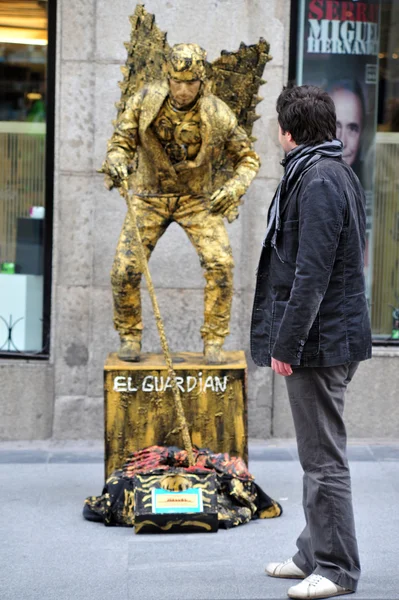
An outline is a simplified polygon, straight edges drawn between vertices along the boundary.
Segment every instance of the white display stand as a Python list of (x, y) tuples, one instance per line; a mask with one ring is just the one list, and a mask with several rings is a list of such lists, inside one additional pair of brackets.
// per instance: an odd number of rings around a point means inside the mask
[[(11, 324), (16, 323), (12, 330), (12, 341), (14, 345), (6, 343), (8, 335), (7, 327), (1, 318), (0, 320), (0, 347), (4, 351), (38, 351), (42, 349), (43, 324), (42, 320), (43, 306), (43, 276), (39, 275), (9, 274), (0, 274), (0, 316), (9, 324), (12, 318)], [(22, 317), (18, 323), (15, 322)]]

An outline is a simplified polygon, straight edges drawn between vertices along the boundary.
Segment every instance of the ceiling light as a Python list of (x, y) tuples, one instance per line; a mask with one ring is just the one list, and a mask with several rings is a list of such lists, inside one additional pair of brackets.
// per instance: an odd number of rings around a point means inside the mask
[(44, 46), (48, 45), (48, 41), (43, 39), (21, 38), (14, 38), (0, 37), (0, 43), (6, 43), (32, 45), (37, 45)]
[(0, 42), (5, 43), (36, 45), (41, 45), (43, 46), (48, 44), (47, 38), (47, 33), (45, 30), (16, 27), (12, 27), (0, 26)]

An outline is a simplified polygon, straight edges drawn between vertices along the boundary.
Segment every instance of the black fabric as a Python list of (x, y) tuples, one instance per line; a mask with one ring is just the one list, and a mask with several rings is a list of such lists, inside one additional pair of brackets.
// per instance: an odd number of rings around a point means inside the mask
[(106, 525), (134, 526), (134, 507), (132, 503), (134, 492), (134, 475), (149, 473), (153, 475), (216, 472), (217, 480), (218, 519), (220, 527), (228, 528), (249, 522), (251, 519), (279, 517), (283, 512), (280, 504), (268, 496), (255, 482), (242, 459), (238, 457), (231, 457), (226, 453), (214, 453), (207, 448), (194, 449), (195, 466), (189, 468), (186, 451), (175, 447), (152, 446), (131, 454), (125, 464), (107, 479), (101, 495), (88, 497), (85, 502), (83, 515), (87, 520), (102, 522)]
[(281, 196), (292, 193), (299, 184), (306, 172), (323, 157), (338, 158), (342, 157), (342, 142), (338, 140), (334, 140), (325, 142), (316, 146), (300, 145), (296, 147), (287, 154), (281, 163), (284, 168), (284, 173), (278, 186), (270, 206), (268, 223), (265, 238), (265, 243), (271, 236), (271, 245), (276, 249), (276, 239), (281, 226), (280, 204)]
[[(270, 366), (272, 357), (295, 366), (330, 366), (365, 360), (371, 357), (371, 333), (367, 302), (365, 296), (364, 261), (366, 217), (364, 192), (357, 177), (349, 166), (339, 157), (334, 158), (322, 156), (309, 166), (310, 153), (297, 172), (299, 176), (286, 179), (281, 189), (274, 225), (269, 226), (259, 262), (251, 328), (251, 351), (254, 362), (261, 366)], [(285, 167), (290, 170), (290, 160)], [(268, 219), (273, 218), (272, 210)]]

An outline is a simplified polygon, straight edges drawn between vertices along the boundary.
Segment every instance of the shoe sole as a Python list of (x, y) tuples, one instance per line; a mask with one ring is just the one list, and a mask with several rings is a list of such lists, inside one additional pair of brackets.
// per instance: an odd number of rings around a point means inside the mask
[(118, 358), (122, 361), (127, 362), (140, 362), (140, 355), (136, 357), (134, 357), (122, 356), (118, 354)]
[(320, 600), (337, 596), (350, 594), (355, 592), (351, 590), (347, 590), (345, 591), (338, 591), (332, 594), (324, 595), (309, 596), (305, 597), (294, 596), (290, 594), (287, 592), (288, 597), (289, 597), (295, 600)]
[(275, 574), (270, 572), (265, 569), (265, 572), (268, 576), (276, 578), (289, 579), (305, 579), (306, 577), (306, 575), (283, 575)]

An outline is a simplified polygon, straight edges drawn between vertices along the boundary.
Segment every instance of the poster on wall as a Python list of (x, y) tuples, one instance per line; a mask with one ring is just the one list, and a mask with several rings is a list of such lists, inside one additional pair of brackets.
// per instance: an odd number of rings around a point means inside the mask
[(340, 0), (301, 0), (299, 16), (298, 50), (297, 59), (297, 84), (308, 84), (320, 86), (328, 91), (335, 103), (337, 118), (337, 138), (343, 142), (343, 158), (353, 169), (359, 178), (366, 192), (367, 206), (367, 241), (365, 261), (365, 271), (369, 299), (371, 288), (371, 234), (373, 207), (373, 193), (375, 137), (376, 129), (379, 38), (379, 17), (380, 11), (379, 0), (348, 1)]

